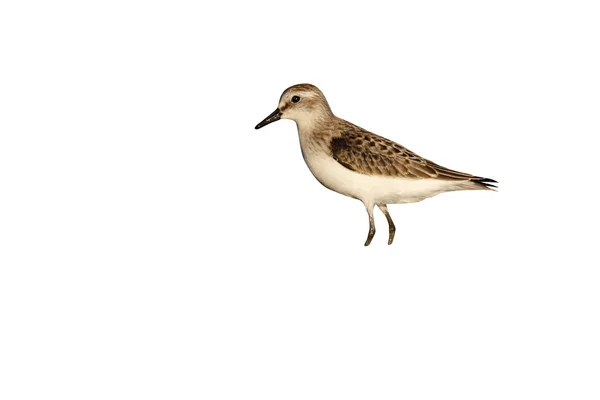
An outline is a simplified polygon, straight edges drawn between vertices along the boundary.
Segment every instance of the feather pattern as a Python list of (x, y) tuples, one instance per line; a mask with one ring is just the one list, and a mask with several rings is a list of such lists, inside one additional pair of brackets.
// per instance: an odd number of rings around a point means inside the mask
[(454, 181), (471, 181), (487, 187), (493, 187), (494, 180), (479, 177), (446, 168), (424, 158), (395, 142), (365, 130), (344, 120), (338, 119), (340, 125), (337, 130), (340, 134), (331, 136), (330, 148), (332, 157), (339, 163), (350, 170), (366, 175), (422, 179), (436, 179)]

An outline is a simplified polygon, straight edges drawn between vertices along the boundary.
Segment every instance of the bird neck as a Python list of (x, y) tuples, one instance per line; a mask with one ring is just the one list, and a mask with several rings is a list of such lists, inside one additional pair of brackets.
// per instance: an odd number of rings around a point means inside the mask
[(312, 113), (304, 118), (297, 118), (295, 121), (297, 125), (300, 135), (310, 135), (314, 132), (321, 130), (326, 126), (330, 124), (335, 117), (331, 112), (323, 112), (318, 114)]
[(314, 118), (296, 121), (301, 147), (304, 155), (311, 153), (327, 153), (332, 136), (333, 138), (334, 127), (337, 125), (335, 116), (331, 115), (323, 118)]

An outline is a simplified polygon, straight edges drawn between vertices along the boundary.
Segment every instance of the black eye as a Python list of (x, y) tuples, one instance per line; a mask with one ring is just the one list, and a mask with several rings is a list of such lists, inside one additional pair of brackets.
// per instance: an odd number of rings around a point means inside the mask
[(294, 103), (296, 103), (300, 101), (300, 97), (298, 96), (293, 96), (291, 100)]

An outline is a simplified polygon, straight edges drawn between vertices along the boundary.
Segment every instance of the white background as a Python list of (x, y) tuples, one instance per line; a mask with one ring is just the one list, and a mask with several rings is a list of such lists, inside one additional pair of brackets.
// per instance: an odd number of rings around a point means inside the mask
[[(4, 1), (0, 12), (0, 399), (598, 399), (600, 395), (600, 277), (598, 257), (597, 141), (600, 133), (599, 13), (592, 1), (402, 2), (393, 7), (377, 1), (337, 5), (320, 2), (145, 2), (139, 1), (63, 2)], [(420, 203), (389, 207), (398, 229), (394, 246), (387, 246), (387, 221), (376, 212), (378, 231), (370, 248), (363, 247), (369, 224), (362, 204), (321, 187), (302, 160), (294, 122), (282, 121), (255, 132), (254, 125), (275, 109), (282, 90), (302, 81), (320, 86), (337, 115), (400, 143), (443, 166), (499, 180), (500, 191), (447, 193)]]

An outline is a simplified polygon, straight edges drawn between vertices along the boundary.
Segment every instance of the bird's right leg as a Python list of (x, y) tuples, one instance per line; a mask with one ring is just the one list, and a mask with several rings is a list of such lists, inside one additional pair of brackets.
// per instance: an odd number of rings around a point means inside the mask
[(375, 228), (373, 212), (374, 206), (373, 204), (365, 204), (365, 207), (367, 211), (369, 218), (369, 233), (366, 241), (364, 245), (365, 246), (369, 246), (374, 236), (375, 232)]
[(387, 207), (388, 206), (384, 204), (382, 205), (378, 205), (378, 207), (382, 212), (386, 218), (388, 222), (389, 228), (389, 236), (388, 245), (391, 245), (394, 239), (395, 231), (395, 226), (389, 213)]

